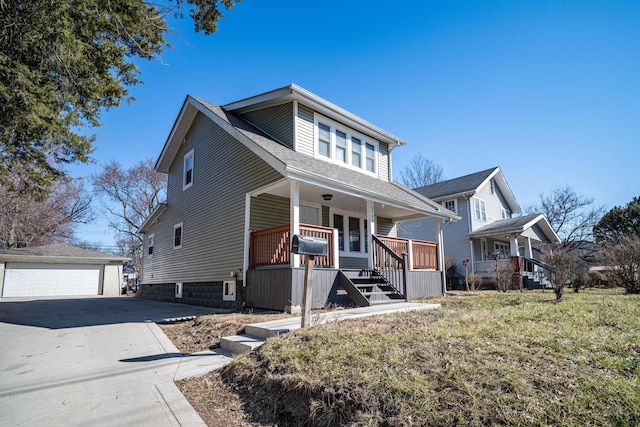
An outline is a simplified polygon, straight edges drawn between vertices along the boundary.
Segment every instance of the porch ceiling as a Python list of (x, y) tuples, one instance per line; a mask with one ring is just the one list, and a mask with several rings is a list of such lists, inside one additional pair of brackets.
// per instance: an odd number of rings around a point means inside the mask
[[(316, 205), (322, 205), (329, 206), (330, 208), (358, 213), (366, 213), (366, 198), (355, 195), (336, 189), (331, 189), (305, 182), (300, 182), (299, 192), (300, 202)], [(426, 217), (426, 215), (407, 209), (386, 203), (374, 202), (374, 209), (376, 216), (388, 218), (398, 221)], [(290, 197), (290, 180), (285, 179), (259, 192), (278, 196), (288, 198)], [(331, 200), (324, 200), (323, 195), (331, 194)]]

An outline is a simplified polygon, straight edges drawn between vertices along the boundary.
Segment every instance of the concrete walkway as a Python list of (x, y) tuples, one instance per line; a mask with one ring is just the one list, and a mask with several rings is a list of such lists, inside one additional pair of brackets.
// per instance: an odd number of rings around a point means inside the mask
[[(86, 298), (0, 299), (0, 424), (15, 426), (204, 426), (203, 422), (174, 384), (177, 380), (206, 374), (231, 362), (235, 353), (248, 351), (262, 344), (268, 338), (300, 328), (301, 318), (297, 317), (248, 325), (246, 335), (222, 338), (222, 348), (183, 356), (155, 323), (164, 319), (181, 318), (224, 312), (208, 308), (150, 301), (129, 297), (84, 297)], [(439, 308), (438, 304), (400, 303), (327, 312), (311, 317), (314, 325), (346, 319), (408, 311)]]

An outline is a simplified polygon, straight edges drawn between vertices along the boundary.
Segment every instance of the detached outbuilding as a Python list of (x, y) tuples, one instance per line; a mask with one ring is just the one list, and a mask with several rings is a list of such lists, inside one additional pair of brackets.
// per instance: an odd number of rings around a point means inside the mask
[(8, 297), (56, 296), (108, 295), (120, 295), (123, 265), (128, 258), (113, 255), (64, 244), (52, 244), (44, 246), (10, 249), (0, 253), (0, 294), (3, 298)]

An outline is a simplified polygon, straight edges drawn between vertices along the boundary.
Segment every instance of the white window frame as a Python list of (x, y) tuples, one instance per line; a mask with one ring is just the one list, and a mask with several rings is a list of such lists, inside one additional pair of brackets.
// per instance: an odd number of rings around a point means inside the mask
[(501, 208), (501, 219), (510, 219), (511, 217), (510, 211), (509, 210), (505, 208)]
[[(184, 231), (183, 222), (174, 225), (173, 230), (172, 239), (172, 243), (173, 249), (181, 249), (183, 245), (184, 239)], [(176, 231), (179, 227), (181, 229), (180, 238), (180, 245), (176, 245), (175, 242), (176, 235)]]
[(490, 192), (491, 194), (495, 194), (495, 182), (493, 178), (490, 181)]
[[(184, 155), (183, 162), (183, 178), (182, 176), (183, 191), (193, 186), (194, 176), (195, 161), (194, 154), (194, 150), (192, 149)], [(191, 158), (191, 179), (189, 183), (186, 183), (187, 173), (187, 163), (189, 158)]]
[[(378, 177), (380, 150), (378, 141), (368, 137), (334, 121), (318, 114), (314, 114), (314, 156), (319, 159), (326, 161), (364, 173), (374, 177)], [(320, 153), (320, 132), (319, 128), (320, 122), (330, 128), (330, 144), (328, 157)], [(345, 162), (337, 158), (336, 130), (346, 135), (345, 147)], [(353, 165), (353, 154), (352, 138), (355, 138), (361, 142), (360, 153), (360, 162), (359, 166)], [(367, 152), (367, 144), (373, 148), (373, 171), (368, 170), (367, 165), (367, 159), (371, 158)]]
[(499, 259), (509, 259), (510, 257), (510, 248), (508, 243), (500, 242), (496, 241), (495, 243), (494, 241), (494, 249), (495, 253), (499, 254), (498, 260)]
[[(370, 238), (365, 235), (365, 228), (364, 223), (367, 218), (365, 214), (360, 214), (355, 212), (336, 209), (331, 208), (329, 213), (330, 219), (330, 228), (336, 228), (334, 224), (334, 215), (341, 215), (343, 218), (344, 235), (343, 240), (345, 250), (339, 250), (339, 255), (347, 257), (351, 257), (364, 258), (368, 257), (368, 250), (371, 243)], [(360, 251), (352, 251), (348, 250), (349, 244), (349, 218), (357, 218), (359, 221), (360, 243)], [(367, 222), (367, 233), (370, 233), (370, 224)]]
[[(153, 253), (155, 250), (155, 233), (154, 233), (147, 235), (147, 245), (146, 254), (147, 258), (153, 258)], [(150, 248), (151, 249), (151, 253), (149, 253)]]
[[(457, 204), (457, 199), (452, 199), (450, 200), (446, 200), (441, 204), (447, 209), (448, 209), (457, 214), (458, 210), (457, 212), (458, 207)], [(448, 208), (447, 205), (449, 203), (453, 202), (453, 209)]]
[(223, 287), (222, 291), (223, 301), (235, 301), (236, 299), (236, 292), (237, 288), (235, 280), (227, 280), (223, 281)]
[(487, 261), (488, 259), (487, 254), (488, 256), (488, 250), (487, 239), (484, 238), (480, 240), (480, 243), (481, 261)]
[(486, 222), (487, 221), (486, 212), (486, 201), (477, 197), (474, 197), (474, 218), (478, 221)]

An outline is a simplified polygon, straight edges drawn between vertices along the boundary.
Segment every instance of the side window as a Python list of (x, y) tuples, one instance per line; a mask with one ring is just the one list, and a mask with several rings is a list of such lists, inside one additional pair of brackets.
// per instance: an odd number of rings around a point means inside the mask
[(193, 180), (194, 158), (194, 153), (192, 149), (184, 156), (183, 179), (183, 190), (185, 190), (193, 185)]
[(456, 199), (452, 200), (445, 201), (444, 206), (447, 209), (457, 214), (457, 212)]
[(183, 223), (179, 223), (179, 224), (174, 225), (173, 246), (174, 249), (179, 249), (182, 247), (183, 235)]
[(149, 257), (152, 257), (153, 256), (155, 240), (155, 234), (150, 234), (147, 239), (147, 253)]
[(474, 199), (475, 211), (475, 219), (481, 221), (486, 221), (486, 208), (485, 201), (481, 199), (476, 198)]

